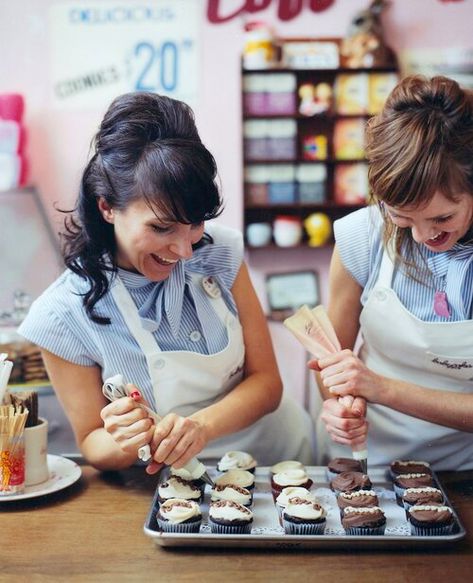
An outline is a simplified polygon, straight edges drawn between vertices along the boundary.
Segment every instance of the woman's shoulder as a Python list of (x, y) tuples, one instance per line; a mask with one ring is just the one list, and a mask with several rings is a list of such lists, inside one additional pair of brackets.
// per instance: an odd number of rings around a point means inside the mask
[(227, 246), (233, 249), (237, 253), (243, 253), (243, 238), (242, 234), (239, 230), (214, 222), (206, 224), (205, 230), (211, 237), (215, 245), (220, 246)]

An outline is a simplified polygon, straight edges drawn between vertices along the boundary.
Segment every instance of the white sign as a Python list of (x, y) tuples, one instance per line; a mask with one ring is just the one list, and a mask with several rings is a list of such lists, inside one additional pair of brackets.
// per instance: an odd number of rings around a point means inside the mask
[(51, 42), (52, 98), (55, 105), (62, 108), (95, 108), (108, 105), (115, 96), (132, 91), (150, 91), (174, 97), (193, 105), (197, 97), (200, 17), (199, 0), (153, 0), (146, 2), (129, 0), (128, 2), (88, 1), (56, 4), (50, 7), (50, 36)]

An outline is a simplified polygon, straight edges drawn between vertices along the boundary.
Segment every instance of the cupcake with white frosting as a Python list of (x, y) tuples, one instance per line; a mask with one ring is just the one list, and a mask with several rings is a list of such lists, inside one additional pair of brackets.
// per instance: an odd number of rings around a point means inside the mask
[(170, 498), (161, 504), (156, 517), (158, 525), (163, 532), (190, 533), (194, 533), (199, 532), (202, 519), (202, 514), (199, 506), (195, 501), (174, 498)]
[(251, 506), (253, 498), (251, 492), (247, 489), (234, 484), (216, 484), (214, 488), (212, 488), (210, 492), (211, 502), (215, 502), (219, 500), (231, 500), (247, 507)]
[(171, 466), (169, 469), (169, 476), (177, 476), (181, 478), (185, 481), (190, 483), (198, 487), (201, 490), (202, 498), (204, 494), (206, 484), (204, 480), (200, 479), (194, 479), (189, 471), (185, 467), (177, 469)]
[(280, 462), (279, 462), (270, 467), (270, 471), (271, 475), (273, 475), (288, 470), (297, 469), (302, 470), (306, 470), (305, 466), (301, 462), (294, 460), (285, 460)]
[(274, 475), (273, 474), (271, 481), (272, 492), (274, 501), (275, 501), (283, 489), (287, 487), (294, 486), (302, 487), (308, 490), (312, 487), (313, 481), (309, 477), (305, 469), (287, 469)]
[(246, 507), (236, 502), (229, 500), (220, 500), (210, 504), (209, 511), (209, 523), (212, 533), (217, 534), (250, 534), (253, 520), (253, 512)]
[(217, 470), (220, 472), (224, 472), (237, 469), (249, 471), (254, 473), (257, 463), (257, 462), (250, 453), (239, 451), (229, 451), (223, 455), (217, 464)]
[(286, 534), (295, 535), (323, 535), (326, 523), (326, 513), (323, 507), (316, 502), (296, 496), (289, 499), (288, 503), (283, 512), (283, 526)]
[(283, 488), (281, 492), (278, 496), (275, 501), (275, 505), (277, 510), (281, 526), (283, 526), (282, 517), (283, 511), (287, 506), (291, 498), (297, 497), (301, 498), (315, 502), (315, 495), (305, 488), (296, 486), (291, 486), (289, 487)]
[(214, 480), (214, 483), (218, 485), (228, 485), (230, 484), (239, 486), (250, 490), (254, 489), (255, 483), (255, 478), (254, 474), (246, 470), (241, 470), (235, 469), (233, 470), (229, 470)]
[(196, 502), (202, 502), (202, 490), (196, 485), (183, 479), (178, 476), (170, 476), (167, 480), (158, 485), (158, 499), (159, 503), (163, 503), (166, 500), (173, 498), (192, 500)]

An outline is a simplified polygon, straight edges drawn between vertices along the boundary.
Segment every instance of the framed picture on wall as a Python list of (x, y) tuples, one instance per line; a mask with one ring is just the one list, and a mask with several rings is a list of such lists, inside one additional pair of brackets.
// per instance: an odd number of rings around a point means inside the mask
[(319, 278), (317, 272), (310, 270), (303, 271), (266, 274), (266, 289), (270, 316), (272, 319), (281, 320), (286, 318), (303, 305), (308, 305), (311, 309), (320, 303)]

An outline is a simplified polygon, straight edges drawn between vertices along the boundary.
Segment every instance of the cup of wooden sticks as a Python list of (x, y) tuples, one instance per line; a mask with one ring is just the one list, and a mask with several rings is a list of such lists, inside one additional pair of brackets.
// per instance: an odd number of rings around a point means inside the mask
[(49, 469), (47, 460), (48, 438), (48, 423), (46, 419), (39, 417), (38, 408), (38, 393), (34, 391), (24, 391), (20, 392), (12, 392), (10, 396), (11, 402), (18, 406), (22, 406), (28, 410), (24, 433), (25, 453), (25, 486), (31, 486), (39, 484), (49, 479)]
[(25, 449), (24, 432), (28, 411), (20, 405), (0, 405), (0, 496), (22, 493), (25, 487)]

